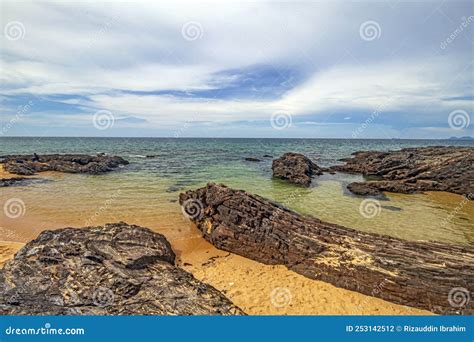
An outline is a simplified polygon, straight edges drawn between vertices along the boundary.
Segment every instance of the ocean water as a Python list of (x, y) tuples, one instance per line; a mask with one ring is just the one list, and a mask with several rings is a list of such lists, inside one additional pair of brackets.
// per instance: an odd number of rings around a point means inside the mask
[[(435, 145), (453, 145), (474, 146), (471, 141), (409, 140), (348, 140), (326, 139), (253, 139), (145, 138), (45, 138), (1, 137), (0, 142), (0, 155), (34, 153), (81, 153), (92, 154), (103, 152), (121, 156), (130, 161), (130, 165), (105, 175), (42, 173), (36, 177), (43, 180), (26, 186), (10, 187), (1, 189), (1, 207), (10, 199), (21, 199), (22, 215), (13, 219), (3, 214), (0, 224), (0, 240), (25, 242), (33, 238), (42, 230), (71, 226), (79, 227), (121, 221), (147, 226), (166, 235), (172, 241), (181, 241), (181, 247), (189, 240), (198, 238), (199, 234), (182, 214), (177, 198), (180, 192), (200, 187), (211, 181), (221, 183), (275, 200), (300, 213), (360, 230), (385, 234), (412, 240), (433, 240), (461, 244), (474, 244), (474, 203), (465, 201), (460, 195), (433, 192), (414, 195), (388, 194), (388, 201), (381, 201), (374, 214), (362, 215), (360, 209), (364, 199), (350, 194), (345, 188), (348, 183), (362, 180), (362, 176), (345, 174), (325, 175), (314, 179), (312, 187), (306, 189), (271, 178), (271, 160), (288, 151), (304, 153), (321, 166), (333, 165), (357, 150), (392, 150), (408, 147)], [(262, 162), (247, 162), (244, 157), (258, 157)]]

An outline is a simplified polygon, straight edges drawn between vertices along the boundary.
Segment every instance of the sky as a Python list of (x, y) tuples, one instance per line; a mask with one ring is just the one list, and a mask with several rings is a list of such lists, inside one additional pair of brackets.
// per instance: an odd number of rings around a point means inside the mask
[(474, 2), (470, 1), (231, 1), (146, 2), (88, 1), (2, 1), (0, 19), (2, 29), (1, 54), (0, 136), (91, 136), (317, 138), (438, 138), (474, 136)]

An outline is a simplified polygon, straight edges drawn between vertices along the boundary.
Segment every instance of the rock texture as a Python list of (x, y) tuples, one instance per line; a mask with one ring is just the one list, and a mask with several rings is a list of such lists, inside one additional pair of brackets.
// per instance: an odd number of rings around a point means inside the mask
[(216, 247), (266, 264), (285, 265), (290, 269), (309, 278), (321, 280), (339, 287), (378, 297), (399, 304), (425, 309), (442, 314), (474, 314), (474, 300), (465, 300), (474, 290), (474, 247), (458, 246), (426, 241), (407, 241), (387, 236), (363, 232), (299, 215), (261, 197), (215, 184), (208, 184), (206, 187), (180, 194), (180, 203), (206, 239)]
[(58, 154), (46, 155), (35, 155), (9, 155), (3, 157), (4, 170), (11, 173), (21, 175), (33, 175), (38, 172), (49, 171), (54, 171), (70, 173), (80, 173), (99, 174), (111, 171), (119, 166), (128, 164), (129, 162), (118, 156), (110, 156), (103, 154), (98, 154), (97, 156), (68, 154), (62, 155)]
[(444, 147), (438, 146), (436, 147), (406, 148), (399, 151), (381, 152), (365, 151), (353, 153), (353, 158), (344, 159), (345, 164), (331, 167), (331, 169), (344, 172), (359, 173), (377, 179), (372, 181), (352, 183), (347, 188), (354, 193), (362, 195), (377, 195), (384, 191), (402, 193), (416, 193), (426, 191), (446, 191), (464, 195), (471, 199), (474, 199), (474, 164), (474, 147)]
[(165, 237), (148, 229), (122, 223), (79, 229), (68, 228), (52, 231), (44, 231), (34, 240), (25, 245), (0, 271), (0, 314), (5, 315), (172, 315), (221, 315), (244, 314), (216, 289), (195, 279), (191, 274), (175, 266), (175, 255)]
[(308, 187), (311, 184), (311, 180), (314, 175), (321, 175), (323, 170), (320, 168), (307, 157), (301, 154), (289, 152), (272, 162), (273, 177), (289, 181), (296, 184)]
[(10, 178), (1, 178), (0, 181), (0, 187), (5, 187), (15, 185), (20, 185), (28, 181), (30, 179), (23, 177), (14, 177)]

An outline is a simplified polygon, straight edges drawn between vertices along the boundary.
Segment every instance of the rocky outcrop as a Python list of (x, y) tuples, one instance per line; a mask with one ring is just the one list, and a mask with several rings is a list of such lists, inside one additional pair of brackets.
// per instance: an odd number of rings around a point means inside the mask
[(438, 146), (436, 147), (406, 148), (399, 151), (381, 152), (365, 151), (353, 153), (353, 158), (344, 159), (345, 164), (331, 167), (333, 170), (352, 173), (359, 173), (376, 179), (362, 183), (353, 183), (348, 186), (349, 190), (356, 194), (365, 195), (376, 195), (384, 191), (402, 193), (416, 193), (426, 191), (446, 191), (463, 195), (474, 200), (474, 160), (474, 147), (446, 147)]
[(311, 183), (312, 177), (315, 175), (320, 175), (323, 173), (321, 168), (320, 168), (307, 157), (301, 154), (289, 152), (291, 153), (286, 153), (278, 159), (273, 160), (272, 165), (273, 177), (285, 180), (300, 185), (308, 187)]
[(244, 314), (216, 289), (195, 279), (191, 274), (175, 266), (175, 255), (165, 237), (148, 229), (122, 223), (79, 229), (68, 228), (52, 231), (44, 231), (34, 240), (25, 245), (0, 271), (0, 314), (5, 315), (175, 315), (221, 315)]
[(0, 181), (0, 187), (5, 187), (15, 185), (20, 185), (28, 181), (30, 179), (23, 177), (13, 177), (9, 178), (1, 178)]
[(99, 154), (96, 156), (77, 154), (68, 154), (62, 155), (58, 154), (46, 155), (35, 155), (8, 155), (3, 157), (2, 163), (5, 171), (15, 174), (22, 175), (33, 175), (38, 172), (49, 171), (54, 171), (70, 173), (78, 173), (99, 174), (111, 171), (119, 166), (128, 164), (128, 161), (118, 156), (110, 156), (103, 154)]
[(284, 265), (290, 269), (309, 278), (321, 280), (339, 287), (378, 297), (399, 304), (425, 309), (442, 314), (474, 314), (474, 301), (466, 299), (474, 290), (474, 248), (469, 246), (457, 246), (435, 242), (421, 241), (408, 241), (383, 235), (363, 232), (299, 215), (259, 196), (228, 188), (222, 185), (208, 184), (206, 187), (180, 194), (180, 202), (188, 216), (194, 221), (206, 240), (218, 248), (267, 264)]

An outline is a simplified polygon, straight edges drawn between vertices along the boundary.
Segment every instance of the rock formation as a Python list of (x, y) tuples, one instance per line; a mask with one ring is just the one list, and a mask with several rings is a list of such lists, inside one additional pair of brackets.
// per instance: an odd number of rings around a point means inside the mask
[(474, 314), (474, 301), (466, 299), (474, 290), (474, 248), (469, 246), (458, 246), (428, 241), (408, 241), (383, 235), (368, 233), (321, 221), (315, 218), (305, 217), (284, 208), (259, 196), (228, 188), (222, 185), (208, 184), (206, 187), (180, 194), (180, 203), (206, 239), (216, 247), (266, 264), (285, 265), (290, 269), (309, 278), (321, 280), (339, 287), (378, 297), (399, 304), (425, 309), (442, 314)]
[(289, 181), (290, 182), (308, 187), (311, 183), (311, 180), (314, 175), (321, 175), (323, 170), (320, 168), (307, 157), (301, 154), (289, 152), (272, 162), (273, 177)]
[(191, 274), (175, 266), (175, 255), (165, 237), (148, 229), (120, 222), (116, 224), (78, 229), (68, 228), (52, 231), (44, 231), (34, 240), (25, 245), (0, 271), (0, 314), (5, 315), (180, 315), (221, 315), (244, 314), (216, 289), (195, 279)]
[(407, 148), (397, 151), (383, 152), (363, 151), (354, 153), (352, 158), (344, 159), (345, 164), (331, 167), (333, 170), (352, 173), (359, 173), (376, 179), (372, 181), (352, 183), (347, 188), (354, 193), (362, 195), (378, 195), (383, 191), (402, 193), (416, 193), (426, 191), (446, 191), (463, 195), (474, 200), (474, 147), (447, 147), (437, 146), (435, 147)]
[(5, 187), (15, 185), (20, 185), (28, 181), (30, 179), (23, 177), (13, 177), (9, 178), (1, 178), (0, 181), (0, 187)]
[(5, 171), (15, 174), (22, 175), (33, 175), (38, 172), (47, 171), (54, 171), (70, 173), (80, 173), (99, 174), (108, 172), (122, 165), (128, 164), (129, 162), (118, 156), (110, 156), (103, 154), (98, 154), (97, 156), (68, 154), (62, 155), (58, 154), (46, 155), (35, 155), (8, 155), (3, 157), (2, 163)]

